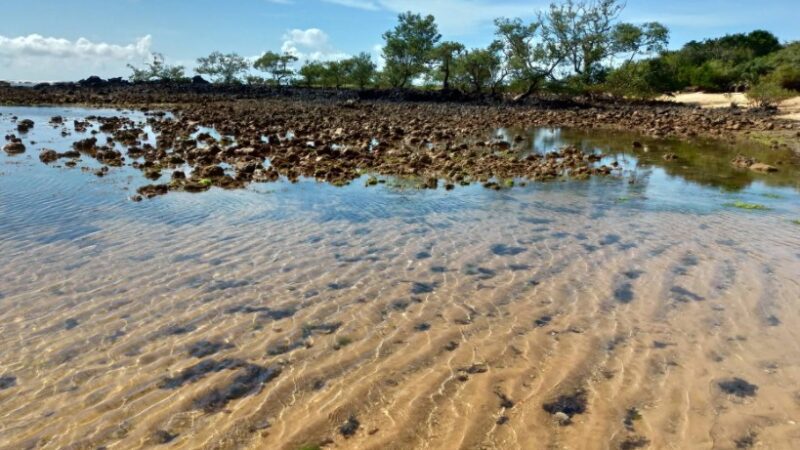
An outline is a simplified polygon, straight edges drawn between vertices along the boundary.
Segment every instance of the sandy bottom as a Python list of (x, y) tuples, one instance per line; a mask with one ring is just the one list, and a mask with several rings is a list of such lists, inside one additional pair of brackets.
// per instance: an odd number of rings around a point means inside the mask
[[(724, 93), (720, 94), (706, 93), (698, 92), (700, 93), (683, 93), (672, 96), (660, 97), (661, 100), (698, 105), (705, 108), (716, 108), (729, 107), (732, 103), (742, 107), (746, 107), (751, 103), (744, 93)], [(796, 97), (785, 101), (779, 105), (780, 114), (778, 117), (791, 120), (800, 120), (800, 97)]]
[[(615, 448), (637, 442), (653, 448), (734, 448), (737, 440), (751, 439), (767, 448), (792, 448), (800, 444), (800, 315), (797, 308), (800, 235), (777, 222), (738, 212), (692, 217), (677, 213), (586, 210), (580, 201), (553, 192), (496, 204), (493, 210), (466, 210), (454, 215), (432, 211), (423, 219), (373, 219), (366, 223), (283, 220), (246, 224), (211, 216), (200, 224), (169, 226), (122, 220), (93, 224), (99, 229), (81, 238), (43, 243), (26, 234), (0, 242), (2, 259), (0, 333), (2, 372), (16, 376), (16, 386), (0, 392), (0, 446), (7, 448), (138, 448), (171, 439), (170, 448), (294, 448), (330, 440), (332, 448)], [(231, 358), (281, 372), (230, 401), (224, 399), (248, 367), (220, 368), (186, 377), (181, 373), (202, 360), (190, 355), (193, 348), (216, 347), (204, 359), (218, 362)], [(561, 395), (584, 395), (587, 410), (562, 427), (543, 406)], [(738, 377), (758, 387), (756, 392), (723, 391), (719, 383)], [(359, 425), (348, 438), (341, 432), (352, 416)]]

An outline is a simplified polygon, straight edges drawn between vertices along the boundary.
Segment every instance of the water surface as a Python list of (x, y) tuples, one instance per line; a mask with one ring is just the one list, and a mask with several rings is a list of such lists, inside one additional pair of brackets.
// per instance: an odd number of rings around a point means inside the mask
[[(760, 148), (729, 148), (714, 142), (653, 141), (626, 134), (552, 129), (487, 131), (487, 135), (525, 133), (527, 151), (545, 152), (570, 143), (605, 156), (603, 163), (620, 165), (613, 177), (529, 184), (495, 192), (476, 184), (451, 191), (417, 189), (414, 179), (387, 179), (387, 184), (365, 188), (364, 178), (341, 188), (308, 180), (250, 185), (246, 190), (175, 193), (139, 203), (128, 200), (137, 187), (150, 182), (130, 168), (113, 168), (101, 179), (91, 173), (99, 166), (86, 158), (74, 168), (39, 163), (40, 148), (63, 151), (90, 134), (46, 123), (61, 114), (69, 124), (88, 115), (126, 115), (143, 122), (143, 113), (108, 110), (0, 107), (1, 134), (17, 133), (11, 115), (37, 122), (23, 138), (28, 152), (13, 157), (0, 152), (0, 448), (139, 448), (168, 442), (174, 448), (296, 448), (333, 440), (332, 448), (526, 448), (530, 447), (613, 448), (648, 441), (653, 448), (733, 448), (749, 436), (768, 449), (800, 446), (800, 314), (797, 307), (800, 290), (800, 183), (794, 155)], [(562, 427), (544, 407), (562, 396), (584, 397), (587, 408)], [(730, 160), (739, 152), (779, 167), (778, 174), (763, 175), (731, 168)], [(746, 210), (729, 206), (737, 201), (763, 205), (766, 210)], [(667, 151), (679, 156), (675, 163), (661, 158)]]

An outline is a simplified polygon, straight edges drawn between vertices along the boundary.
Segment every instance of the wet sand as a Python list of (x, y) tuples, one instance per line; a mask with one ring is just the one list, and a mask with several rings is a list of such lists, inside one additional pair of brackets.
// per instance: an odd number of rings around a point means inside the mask
[[(540, 183), (497, 192), (475, 185), (448, 192), (353, 184), (342, 189), (308, 180), (250, 185), (249, 189), (191, 194), (180, 192), (138, 204), (128, 200), (135, 171), (112, 171), (104, 178), (44, 165), (32, 154), (0, 158), (0, 448), (278, 448), (406, 449), (539, 448), (794, 448), (800, 445), (800, 314), (798, 310), (800, 259), (800, 198), (796, 186), (771, 186), (760, 176), (732, 189), (694, 181), (684, 171), (642, 164), (623, 177)], [(725, 206), (734, 200), (759, 201), (771, 209), (750, 211)]]

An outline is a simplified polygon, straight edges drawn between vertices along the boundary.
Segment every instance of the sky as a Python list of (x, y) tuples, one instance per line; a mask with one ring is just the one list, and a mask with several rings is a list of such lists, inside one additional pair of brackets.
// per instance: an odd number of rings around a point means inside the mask
[[(367, 51), (379, 62), (382, 33), (393, 27), (400, 12), (409, 11), (435, 15), (444, 39), (460, 41), (470, 48), (486, 46), (493, 38), (493, 20), (498, 17), (519, 17), (530, 21), (550, 0), (230, 0), (0, 0), (0, 80), (29, 81), (71, 81), (94, 75), (105, 77), (130, 75), (127, 64), (141, 65), (154, 52), (162, 53), (170, 64), (182, 64), (191, 72), (197, 58), (213, 51), (234, 52), (247, 57), (256, 57), (268, 50), (293, 52), (303, 60), (341, 58)], [(687, 41), (766, 28), (784, 41), (800, 40), (800, 7), (797, 0), (628, 0), (621, 19), (630, 22), (660, 21), (671, 29), (670, 48), (678, 48)]]

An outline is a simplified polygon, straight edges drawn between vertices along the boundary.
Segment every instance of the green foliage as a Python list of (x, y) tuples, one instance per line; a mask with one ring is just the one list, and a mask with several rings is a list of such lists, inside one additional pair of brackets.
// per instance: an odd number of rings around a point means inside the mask
[(501, 52), (502, 43), (496, 42), (485, 49), (475, 49), (465, 52), (456, 59), (455, 63), (457, 84), (463, 89), (476, 93), (481, 93), (487, 90), (496, 93), (508, 74)]
[[(540, 16), (542, 40), (546, 46), (557, 49), (556, 53), (564, 58), (563, 64), (570, 68), (572, 72), (587, 82), (597, 79), (596, 74), (600, 70), (602, 61), (614, 52), (615, 22), (625, 6), (618, 0), (575, 1), (567, 0), (559, 4), (551, 4), (549, 10)], [(635, 45), (632, 41), (628, 45)]]
[(254, 62), (253, 66), (255, 69), (269, 73), (272, 77), (272, 81), (275, 85), (280, 86), (287, 80), (294, 76), (294, 70), (290, 67), (293, 63), (298, 61), (297, 57), (289, 53), (279, 54), (271, 51), (267, 51), (259, 58)]
[(765, 108), (777, 106), (781, 101), (794, 97), (798, 93), (783, 88), (781, 84), (769, 77), (763, 77), (758, 83), (750, 87), (746, 94), (748, 98), (755, 106)]
[(628, 23), (621, 23), (616, 25), (612, 31), (611, 41), (613, 52), (620, 54), (629, 54), (628, 62), (633, 62), (637, 56), (644, 55), (651, 55), (665, 51), (669, 40), (669, 30), (663, 25), (657, 22), (650, 22), (639, 26)]
[(224, 54), (220, 52), (214, 52), (209, 55), (198, 59), (198, 66), (195, 70), (198, 74), (210, 76), (214, 82), (226, 84), (235, 84), (240, 83), (239, 77), (250, 68), (249, 63), (242, 57), (235, 53)]
[(407, 87), (419, 76), (426, 71), (428, 64), (432, 61), (434, 48), (441, 38), (434, 17), (430, 15), (423, 17), (418, 14), (409, 12), (398, 15), (399, 24), (393, 29), (383, 34), (385, 42), (383, 53), (386, 64), (383, 75), (386, 81), (393, 87)]
[(359, 89), (363, 89), (375, 82), (377, 68), (376, 64), (372, 61), (371, 57), (367, 52), (363, 52), (358, 55), (350, 59), (348, 75), (350, 84), (356, 85)]
[(667, 28), (655, 21), (640, 26), (617, 22), (625, 3), (615, 0), (577, 1), (567, 0), (559, 4), (554, 3), (532, 23), (526, 24), (519, 19), (496, 19), (496, 34), (502, 47), (510, 74), (512, 86), (524, 87), (525, 96), (546, 84), (571, 91), (582, 91), (604, 80), (609, 71), (603, 63), (613, 56), (625, 54), (630, 63), (638, 56), (661, 51), (666, 47), (669, 35)]
[(308, 87), (314, 87), (319, 86), (337, 89), (346, 86), (353, 86), (363, 89), (375, 82), (376, 66), (372, 61), (370, 55), (362, 52), (357, 56), (343, 60), (322, 62), (316, 61), (307, 61), (298, 72), (300, 76), (299, 84)]
[(299, 69), (298, 73), (300, 77), (299, 84), (308, 87), (319, 86), (325, 76), (325, 64), (317, 61), (308, 61)]
[(442, 81), (442, 87), (445, 91), (450, 88), (450, 82), (456, 67), (456, 62), (459, 56), (464, 52), (465, 48), (462, 44), (457, 42), (448, 41), (442, 43), (435, 47), (432, 53), (432, 58), (436, 65), (436, 69), (434, 73), (434, 77)]
[[(728, 92), (732, 90), (741, 90), (745, 87), (756, 83), (764, 76), (774, 71), (779, 64), (771, 55), (781, 51), (781, 46), (777, 38), (769, 32), (757, 30), (748, 34), (740, 33), (702, 41), (692, 41), (686, 44), (679, 51), (663, 52), (657, 59), (672, 74), (676, 89), (694, 87), (711, 92)], [(792, 77), (791, 70), (786, 70), (787, 79)]]
[(130, 64), (127, 65), (133, 72), (129, 79), (133, 82), (164, 81), (178, 82), (187, 80), (186, 79), (184, 66), (171, 66), (166, 64), (164, 56), (159, 53), (152, 53), (152, 61), (146, 64), (145, 68), (140, 69)]

